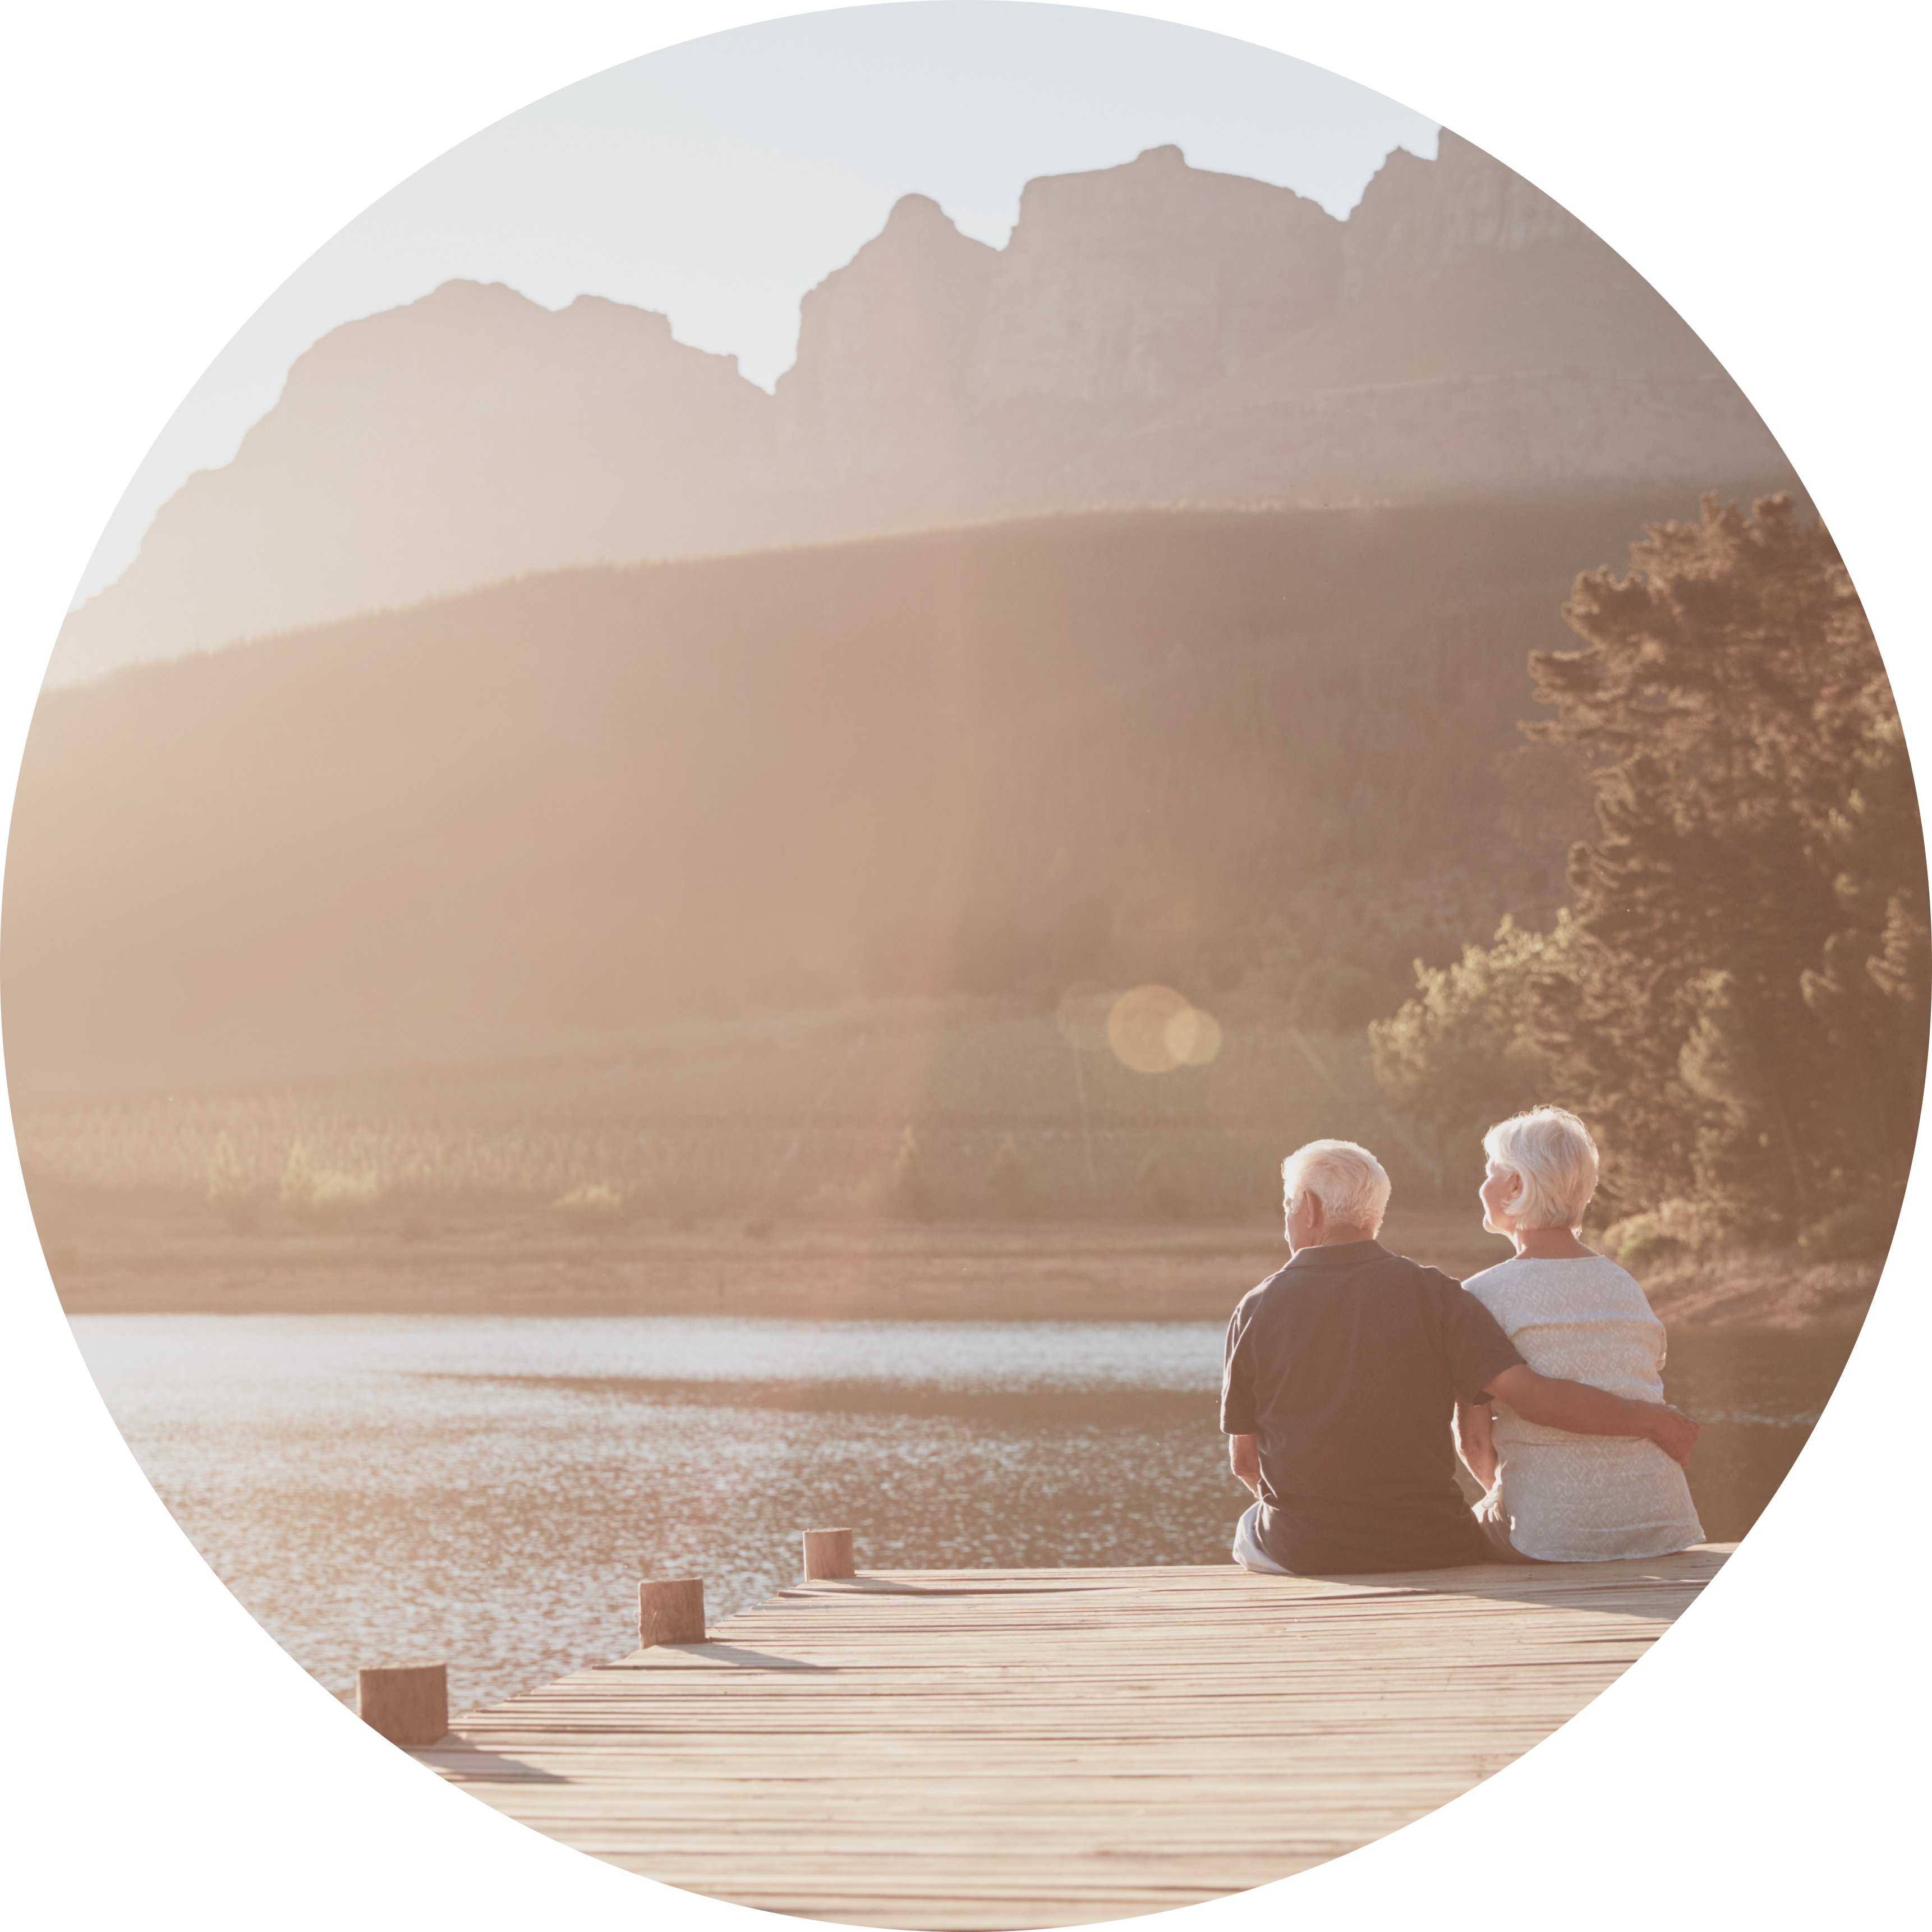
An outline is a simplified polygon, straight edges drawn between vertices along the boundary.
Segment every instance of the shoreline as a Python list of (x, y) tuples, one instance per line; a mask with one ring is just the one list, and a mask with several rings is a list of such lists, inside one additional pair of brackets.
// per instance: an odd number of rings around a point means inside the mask
[[(50, 1243), (50, 1267), (66, 1313), (586, 1316), (704, 1316), (797, 1320), (1225, 1321), (1241, 1296), (1285, 1263), (1288, 1252), (1278, 1231), (1250, 1226), (966, 1223), (866, 1228), (796, 1225), (757, 1238), (734, 1228), (564, 1237), (548, 1231), (456, 1232), (410, 1243), (363, 1234), (210, 1237), (204, 1229), (116, 1228), (80, 1245)], [(1736, 1251), (1640, 1276), (1658, 1316), (1673, 1328), (1856, 1330), (1879, 1278), (1878, 1262), (1817, 1263), (1790, 1251)], [(1498, 1241), (1468, 1232), (1464, 1220), (1392, 1217), (1384, 1243), (1462, 1279), (1507, 1256)]]

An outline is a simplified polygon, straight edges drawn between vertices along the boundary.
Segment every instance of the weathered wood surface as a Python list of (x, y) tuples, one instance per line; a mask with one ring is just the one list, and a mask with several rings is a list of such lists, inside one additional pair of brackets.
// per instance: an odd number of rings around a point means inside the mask
[(456, 1720), (451, 1736), (418, 1757), (508, 1816), (596, 1857), (692, 1891), (801, 1916), (902, 1928), (1030, 1928), (1106, 1920), (1200, 1900), (1277, 1879), (1362, 1845), (1438, 1807), (1529, 1748), (1591, 1700), (1663, 1634), (1721, 1564), (1729, 1546), (1707, 1546), (1658, 1560), (1536, 1568), (1498, 1566), (1348, 1580), (1259, 1577), (1231, 1567), (878, 1574), (803, 1585), (715, 1628), (706, 1642), (642, 1651)]

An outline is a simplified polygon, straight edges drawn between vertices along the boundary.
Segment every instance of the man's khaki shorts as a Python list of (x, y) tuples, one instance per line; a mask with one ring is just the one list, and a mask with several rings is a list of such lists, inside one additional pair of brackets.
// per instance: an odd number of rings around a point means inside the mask
[[(1245, 1569), (1258, 1573), (1292, 1575), (1269, 1555), (1260, 1542), (1260, 1504), (1251, 1504), (1238, 1524), (1232, 1552), (1235, 1562)], [(1498, 1511), (1486, 1517), (1482, 1504), (1473, 1509), (1476, 1522), (1490, 1548), (1492, 1561), (1520, 1564), (1537, 1564), (1544, 1561), (1516, 1551), (1509, 1541), (1508, 1526)]]

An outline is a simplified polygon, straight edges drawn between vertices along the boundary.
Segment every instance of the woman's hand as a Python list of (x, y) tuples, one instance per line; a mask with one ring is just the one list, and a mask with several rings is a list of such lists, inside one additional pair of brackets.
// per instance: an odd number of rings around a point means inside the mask
[(1232, 1436), (1229, 1439), (1230, 1466), (1234, 1476), (1252, 1492), (1258, 1502), (1261, 1495), (1258, 1436)]

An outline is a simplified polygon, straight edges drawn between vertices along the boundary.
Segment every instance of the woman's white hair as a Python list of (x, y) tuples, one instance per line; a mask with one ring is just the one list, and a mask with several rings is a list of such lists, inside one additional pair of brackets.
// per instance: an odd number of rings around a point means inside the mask
[(1577, 1228), (1596, 1189), (1600, 1156), (1592, 1138), (1581, 1120), (1566, 1110), (1545, 1105), (1492, 1126), (1483, 1138), (1485, 1154), (1500, 1169), (1516, 1174), (1523, 1184), (1512, 1214), (1515, 1226), (1525, 1231), (1546, 1228)]
[(1294, 1197), (1311, 1192), (1319, 1198), (1328, 1220), (1367, 1228), (1372, 1235), (1379, 1232), (1392, 1188), (1389, 1177), (1374, 1156), (1357, 1143), (1326, 1138), (1304, 1144), (1284, 1160), (1282, 1172), (1285, 1193)]

